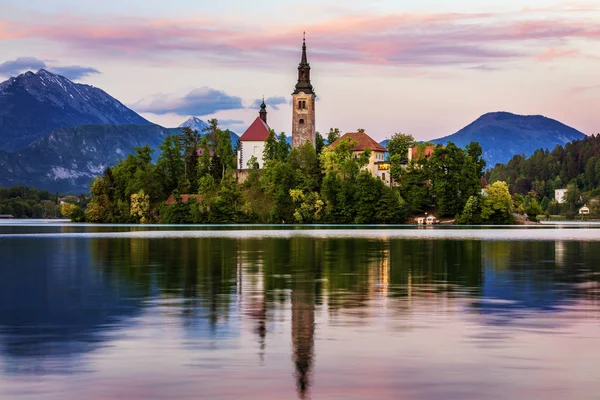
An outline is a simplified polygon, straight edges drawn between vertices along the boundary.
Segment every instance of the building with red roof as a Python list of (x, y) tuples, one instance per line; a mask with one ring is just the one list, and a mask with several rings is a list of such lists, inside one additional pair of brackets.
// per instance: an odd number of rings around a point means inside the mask
[(239, 140), (240, 145), (237, 156), (237, 164), (239, 169), (244, 169), (248, 168), (247, 163), (253, 155), (256, 158), (260, 169), (264, 166), (263, 154), (265, 147), (265, 140), (268, 138), (270, 129), (267, 123), (267, 116), (266, 105), (263, 98), (259, 115), (241, 136)]
[(351, 132), (345, 134), (330, 145), (331, 148), (335, 148), (343, 141), (350, 140), (355, 144), (353, 148), (353, 155), (357, 157), (368, 149), (372, 152), (369, 159), (369, 164), (365, 167), (373, 176), (378, 177), (383, 180), (386, 184), (390, 185), (391, 181), (389, 173), (389, 162), (385, 160), (385, 154), (388, 150), (373, 139), (363, 131)]

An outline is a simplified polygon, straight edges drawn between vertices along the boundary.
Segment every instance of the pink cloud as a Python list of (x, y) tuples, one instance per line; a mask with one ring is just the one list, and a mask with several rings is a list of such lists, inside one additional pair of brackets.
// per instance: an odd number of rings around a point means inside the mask
[(581, 52), (579, 50), (571, 49), (561, 49), (551, 48), (538, 55), (536, 59), (541, 62), (546, 62), (553, 61), (557, 59), (578, 57), (581, 56)]
[(245, 62), (244, 67), (250, 67), (254, 64), (264, 67), (264, 60), (286, 60), (297, 56), (300, 32), (305, 29), (309, 34), (312, 60), (352, 64), (418, 66), (467, 65), (471, 66), (532, 58), (531, 53), (539, 53), (537, 61), (549, 61), (557, 58), (578, 56), (579, 50), (569, 47), (572, 39), (596, 41), (600, 38), (598, 23), (588, 18), (575, 22), (560, 18), (536, 19), (534, 10), (526, 10), (520, 18), (510, 14), (470, 13), (448, 13), (373, 15), (349, 15), (302, 27), (270, 25), (268, 29), (261, 27), (230, 24), (214, 19), (189, 20), (125, 18), (101, 21), (66, 15), (43, 22), (38, 18), (35, 23), (0, 21), (0, 40), (24, 38), (52, 41), (83, 52), (105, 53), (113, 57), (136, 55), (174, 60), (173, 54), (181, 54), (210, 62), (231, 63)]

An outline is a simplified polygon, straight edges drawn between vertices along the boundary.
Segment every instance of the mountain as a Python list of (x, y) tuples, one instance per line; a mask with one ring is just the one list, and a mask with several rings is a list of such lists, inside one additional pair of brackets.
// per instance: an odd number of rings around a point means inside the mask
[(197, 117), (192, 116), (180, 125), (179, 124), (179, 128), (183, 128), (187, 127), (197, 131), (201, 134), (206, 127), (210, 126), (206, 122), (202, 120)]
[(75, 83), (64, 77), (41, 69), (37, 73), (27, 72), (0, 83), (0, 150), (13, 151), (25, 147), (40, 138), (59, 128), (66, 128), (86, 124), (102, 124), (119, 125), (124, 124), (151, 125), (151, 123), (102, 90), (89, 85)]
[(75, 127), (58, 129), (22, 149), (12, 152), (0, 151), (0, 188), (21, 184), (63, 193), (75, 193), (88, 192), (90, 183), (94, 177), (102, 174), (105, 168), (115, 164), (122, 158), (133, 152), (133, 148), (147, 144), (155, 150), (155, 158), (158, 153), (158, 147), (167, 135), (179, 132), (178, 128), (168, 129), (155, 125), (83, 125)]
[(587, 136), (581, 132), (558, 121), (539, 115), (526, 116), (503, 112), (493, 112), (481, 116), (477, 120), (455, 133), (432, 141), (436, 144), (444, 144), (450, 141), (462, 148), (473, 141), (479, 142), (483, 150), (483, 155), (489, 169), (499, 163), (507, 163), (514, 155), (521, 154), (530, 155), (536, 150), (542, 148), (551, 150), (557, 145), (563, 145), (571, 141), (583, 139)]
[[(179, 124), (179, 128), (183, 128), (187, 127), (197, 131), (201, 134), (203, 134), (205, 128), (209, 126), (209, 124), (202, 120), (197, 117), (192, 116), (180, 125)], [(239, 141), (239, 136), (234, 132), (230, 131), (230, 137), (231, 143), (234, 148), (236, 147)]]
[[(542, 148), (552, 150), (557, 145), (563, 145), (569, 142), (586, 138), (585, 134), (558, 121), (540, 115), (530, 116), (517, 115), (506, 112), (493, 112), (482, 115), (475, 121), (454, 134), (430, 141), (435, 144), (444, 144), (451, 142), (463, 148), (471, 142), (475, 141), (481, 145), (483, 152), (483, 157), (487, 163), (487, 168), (492, 168), (498, 163), (507, 163), (514, 155), (521, 154), (530, 155), (536, 150)], [(386, 148), (389, 139), (379, 143)]]

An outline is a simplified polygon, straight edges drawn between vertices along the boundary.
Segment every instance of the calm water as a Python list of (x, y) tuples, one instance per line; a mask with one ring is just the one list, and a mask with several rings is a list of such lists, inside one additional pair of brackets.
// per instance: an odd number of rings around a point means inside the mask
[(520, 228), (372, 228), (330, 227), (305, 228), (243, 227), (96, 226), (14, 223), (0, 226), (0, 399), (551, 399), (600, 399), (600, 226), (575, 226)]

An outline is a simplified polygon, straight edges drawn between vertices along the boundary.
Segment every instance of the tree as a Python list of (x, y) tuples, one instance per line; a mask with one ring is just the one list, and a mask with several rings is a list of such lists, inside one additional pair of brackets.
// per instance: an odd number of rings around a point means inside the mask
[(575, 211), (580, 202), (580, 193), (576, 185), (574, 184), (568, 184), (567, 187), (566, 198), (566, 202), (568, 205), (570, 211)]
[(506, 183), (501, 181), (497, 181), (487, 187), (486, 194), (484, 195), (481, 207), (481, 215), (482, 221), (495, 224), (507, 224), (514, 223), (513, 208), (512, 199)]
[(325, 146), (325, 140), (318, 130), (316, 133), (316, 140), (315, 147), (317, 155), (319, 155)]
[(408, 149), (415, 144), (415, 138), (411, 135), (399, 133), (395, 133), (388, 141), (386, 146), (388, 151), (390, 155), (390, 159), (395, 155), (399, 156), (396, 160), (402, 161), (407, 159), (408, 155)]
[(317, 222), (321, 219), (324, 203), (320, 198), (319, 193), (315, 192), (310, 192), (306, 194), (301, 189), (293, 189), (289, 191), (293, 202), (296, 206), (294, 213), (295, 222), (308, 224)]
[(273, 129), (269, 129), (269, 134), (265, 142), (265, 146), (263, 152), (263, 162), (268, 163), (269, 161), (278, 160), (278, 152), (279, 154), (278, 144), (275, 132)]
[(330, 145), (336, 141), (340, 136), (341, 135), (339, 129), (337, 128), (330, 128), (330, 130), (327, 136), (327, 141), (328, 145)]
[(131, 194), (130, 209), (130, 213), (134, 218), (138, 219), (140, 223), (144, 224), (150, 222), (151, 218), (150, 217), (150, 197), (146, 194), (142, 188), (138, 193)]
[(480, 196), (471, 196), (467, 201), (463, 210), (462, 213), (458, 216), (457, 221), (458, 224), (482, 224), (481, 209), (481, 200), (482, 200)]
[(82, 222), (84, 219), (84, 214), (82, 208), (77, 205), (64, 202), (61, 207), (61, 212), (63, 216), (69, 219), (73, 222)]
[(185, 168), (184, 161), (182, 156), (181, 141), (179, 135), (170, 135), (165, 138), (163, 142), (159, 147), (161, 151), (157, 161), (157, 174), (160, 178), (162, 184), (166, 195), (170, 194), (178, 187), (181, 178), (184, 174)]
[(277, 138), (277, 159), (283, 161), (287, 160), (291, 150), (291, 145), (288, 143), (286, 134), (282, 131), (279, 136)]
[[(193, 193), (197, 179), (197, 169), (199, 156), (198, 154), (198, 150), (200, 146), (201, 136), (197, 131), (186, 127), (182, 129), (180, 137), (181, 144), (180, 146), (183, 153), (184, 171), (184, 176), (183, 181), (187, 181), (190, 186), (188, 190)], [(207, 129), (211, 129), (210, 125)]]

